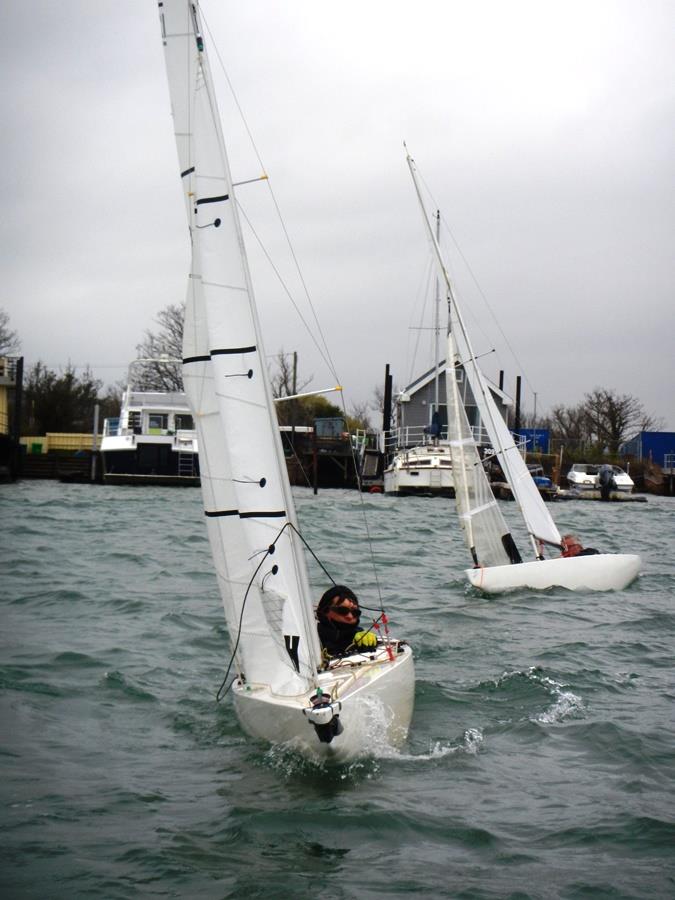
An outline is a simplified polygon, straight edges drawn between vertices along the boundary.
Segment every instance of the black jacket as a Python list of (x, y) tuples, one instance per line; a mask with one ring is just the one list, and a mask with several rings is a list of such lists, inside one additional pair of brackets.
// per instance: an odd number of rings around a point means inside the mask
[(362, 629), (358, 623), (352, 624), (339, 624), (326, 620), (319, 620), (317, 627), (319, 637), (322, 647), (333, 657), (346, 652), (347, 648), (353, 643), (355, 634)]

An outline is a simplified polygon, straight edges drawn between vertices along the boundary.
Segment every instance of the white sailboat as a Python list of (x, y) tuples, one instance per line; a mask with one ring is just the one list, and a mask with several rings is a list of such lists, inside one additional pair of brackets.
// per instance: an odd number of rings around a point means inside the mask
[[(521, 588), (545, 589), (558, 586), (573, 590), (618, 590), (627, 586), (639, 574), (640, 557), (633, 554), (599, 554), (561, 558), (562, 538), (539, 492), (511, 433), (498, 411), (473, 351), (440, 248), (424, 206), (413, 159), (407, 153), (407, 160), (427, 231), (448, 294), (448, 343), (446, 379), (448, 418), (448, 436), (451, 449), (456, 503), (465, 541), (473, 559), (473, 568), (465, 570), (472, 585), (488, 593), (496, 593)], [(490, 486), (460, 396), (455, 371), (460, 364), (463, 368), (493, 448), (525, 522), (533, 555), (532, 561), (523, 561)], [(556, 552), (556, 558), (545, 558), (545, 552)]]
[(192, 244), (192, 266), (188, 283), (183, 352), (184, 382), (198, 433), (203, 501), (209, 538), (232, 647), (232, 661), (238, 675), (231, 688), (241, 727), (254, 737), (274, 742), (288, 742), (302, 752), (347, 757), (366, 753), (372, 748), (374, 720), (381, 736), (393, 745), (404, 740), (412, 714), (414, 683), (412, 652), (406, 644), (384, 637), (372, 652), (357, 653), (323, 663), (305, 562), (265, 362), (265, 358), (243, 238), (209, 65), (205, 51), (198, 3), (187, 0), (163, 0), (159, 8), (181, 175)]

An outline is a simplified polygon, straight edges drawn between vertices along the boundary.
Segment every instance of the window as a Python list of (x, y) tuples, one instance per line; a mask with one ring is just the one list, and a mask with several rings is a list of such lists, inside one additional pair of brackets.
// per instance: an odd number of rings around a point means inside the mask
[(151, 413), (148, 416), (148, 426), (150, 433), (158, 433), (168, 428), (168, 414)]

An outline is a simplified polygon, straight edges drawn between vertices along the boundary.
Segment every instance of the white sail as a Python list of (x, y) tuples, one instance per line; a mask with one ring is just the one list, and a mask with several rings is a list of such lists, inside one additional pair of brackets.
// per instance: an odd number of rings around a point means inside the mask
[(236, 646), (237, 666), (245, 683), (265, 683), (277, 694), (295, 695), (314, 685), (320, 654), (303, 552), (295, 533), (296, 519), (265, 366), (265, 359), (225, 148), (196, 6), (183, 0), (163, 0), (160, 9), (179, 160), (192, 239), (193, 261), (188, 293), (184, 339), (184, 381), (198, 427), (203, 498), (211, 546), (231, 639)]
[[(457, 360), (463, 367), (483, 424), (490, 438), (495, 452), (523, 515), (537, 557), (541, 556), (541, 543), (547, 543), (560, 547), (561, 536), (551, 517), (508, 428), (497, 407), (475, 357), (440, 249), (424, 209), (412, 158), (408, 155), (408, 163), (438, 265), (447, 288), (450, 311), (451, 333), (456, 348)], [(512, 546), (509, 555), (512, 562), (519, 561)]]
[(512, 561), (506, 547), (513, 547), (513, 541), (490, 486), (474, 440), (459, 390), (455, 365), (458, 360), (452, 328), (448, 335), (448, 366), (445, 373), (448, 419), (448, 439), (451, 449), (456, 505), (465, 540), (475, 565), (488, 566), (505, 565)]

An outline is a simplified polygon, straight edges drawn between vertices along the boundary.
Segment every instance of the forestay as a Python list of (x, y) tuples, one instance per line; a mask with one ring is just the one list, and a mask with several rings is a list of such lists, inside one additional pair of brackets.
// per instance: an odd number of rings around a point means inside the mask
[(166, 0), (159, 4), (183, 191), (185, 195), (193, 254), (186, 309), (183, 368), (185, 388), (193, 410), (198, 434), (202, 493), (212, 553), (239, 672), (246, 682), (267, 684), (276, 694), (294, 695), (314, 685), (319, 659), (319, 647), (302, 547), (295, 532), (296, 518), (266, 371), (264, 353), (225, 147), (196, 5), (185, 0)]

